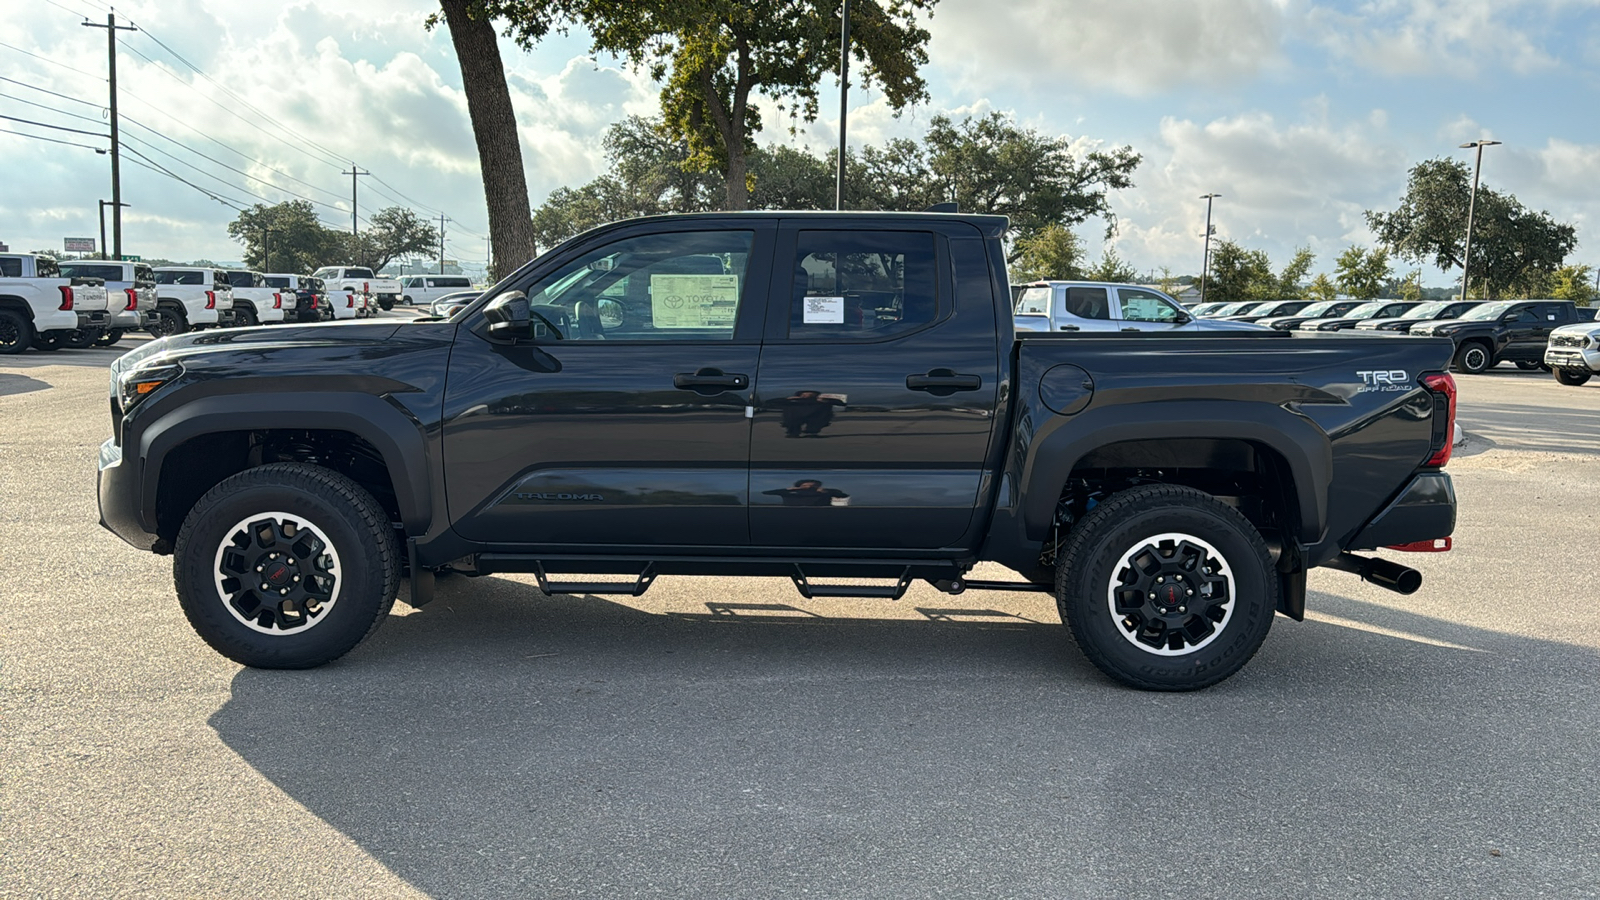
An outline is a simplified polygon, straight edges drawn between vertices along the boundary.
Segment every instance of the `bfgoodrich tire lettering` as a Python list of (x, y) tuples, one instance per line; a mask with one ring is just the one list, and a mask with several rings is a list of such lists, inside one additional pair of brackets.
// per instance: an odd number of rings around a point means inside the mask
[(1255, 654), (1270, 629), (1278, 598), (1278, 585), (1267, 549), (1257, 530), (1239, 512), (1201, 491), (1177, 485), (1146, 485), (1122, 491), (1090, 512), (1074, 527), (1057, 558), (1056, 595), (1062, 618), (1084, 655), (1105, 674), (1124, 684), (1148, 690), (1181, 691), (1208, 687), (1234, 674)]
[(400, 552), (388, 516), (371, 494), (343, 475), (319, 467), (295, 463), (278, 463), (251, 469), (224, 480), (204, 496), (187, 515), (174, 548), (174, 579), (180, 603), (193, 628), (212, 648), (236, 662), (259, 668), (310, 668), (339, 658), (376, 630), (391, 609), (399, 584)]

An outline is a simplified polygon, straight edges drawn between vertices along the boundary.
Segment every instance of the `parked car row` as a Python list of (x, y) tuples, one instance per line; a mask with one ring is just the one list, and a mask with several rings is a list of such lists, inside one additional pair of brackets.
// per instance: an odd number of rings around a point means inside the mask
[[(340, 280), (341, 289), (333, 289), (319, 276), (197, 266), (152, 267), (140, 262), (101, 260), (60, 261), (33, 254), (0, 254), (0, 353), (14, 354), (30, 348), (46, 351), (114, 345), (129, 331), (145, 330), (157, 338), (206, 328), (364, 318), (377, 314), (380, 304), (369, 290), (349, 290), (353, 278)], [(336, 269), (341, 275), (366, 270)]]

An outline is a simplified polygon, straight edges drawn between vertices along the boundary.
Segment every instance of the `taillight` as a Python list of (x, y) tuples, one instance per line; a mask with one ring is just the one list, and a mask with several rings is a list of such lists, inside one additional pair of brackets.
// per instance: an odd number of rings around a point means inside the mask
[(127, 303), (125, 307), (125, 311), (137, 311), (138, 298), (137, 291), (131, 288), (124, 291), (127, 297)]
[(274, 309), (282, 309), (282, 298), (281, 293), (274, 293)]
[(347, 308), (354, 308), (354, 303), (355, 297), (354, 293), (347, 294)]
[(1409, 552), (1446, 552), (1451, 550), (1453, 545), (1452, 537), (1447, 536), (1430, 540), (1394, 545), (1390, 545), (1387, 549)]
[(369, 292), (369, 283), (365, 282), (363, 284), (362, 292), (365, 293)]
[(205, 291), (206, 301), (205, 309), (215, 309), (216, 303), (216, 295), (214, 291)]
[(58, 287), (62, 298), (59, 308), (62, 311), (69, 311), (73, 310), (74, 304), (74, 295), (71, 287), (63, 285)]
[(1433, 428), (1431, 446), (1432, 453), (1424, 465), (1432, 467), (1441, 467), (1447, 464), (1452, 455), (1457, 402), (1457, 386), (1452, 376), (1447, 373), (1422, 375), (1421, 380), (1424, 387), (1433, 394)]

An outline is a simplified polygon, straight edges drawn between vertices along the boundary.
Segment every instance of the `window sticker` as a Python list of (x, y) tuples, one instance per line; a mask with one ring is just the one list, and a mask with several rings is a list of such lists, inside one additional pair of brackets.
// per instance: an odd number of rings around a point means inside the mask
[(803, 316), (803, 324), (844, 324), (844, 296), (808, 296), (803, 298), (804, 307)]
[(738, 303), (738, 275), (676, 275), (654, 274), (649, 277), (653, 322), (655, 329), (710, 328), (732, 330), (735, 325)]

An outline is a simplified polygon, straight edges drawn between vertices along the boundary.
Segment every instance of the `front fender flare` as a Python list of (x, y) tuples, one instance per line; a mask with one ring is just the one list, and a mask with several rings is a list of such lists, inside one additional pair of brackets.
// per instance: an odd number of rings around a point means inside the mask
[(425, 534), (433, 517), (425, 438), (420, 424), (397, 404), (377, 395), (342, 392), (292, 393), (222, 394), (190, 401), (166, 414), (143, 430), (139, 437), (139, 456), (144, 474), (139, 514), (147, 531), (156, 532), (160, 472), (166, 456), (183, 443), (205, 434), (276, 429), (310, 429), (348, 432), (366, 440), (381, 454), (389, 471), (402, 520), (408, 533)]
[(1215, 400), (1175, 400), (1102, 407), (1073, 416), (1055, 416), (1033, 436), (1022, 472), (1024, 525), (1029, 538), (1042, 540), (1049, 532), (1061, 490), (1076, 464), (1093, 450), (1123, 441), (1201, 438), (1245, 440), (1272, 449), (1286, 461), (1294, 481), (1293, 492), (1298, 508), (1297, 537), (1305, 544), (1317, 543), (1325, 533), (1328, 514), (1327, 489), (1333, 475), (1332, 447), (1325, 432), (1309, 418), (1282, 406), (1258, 402)]

